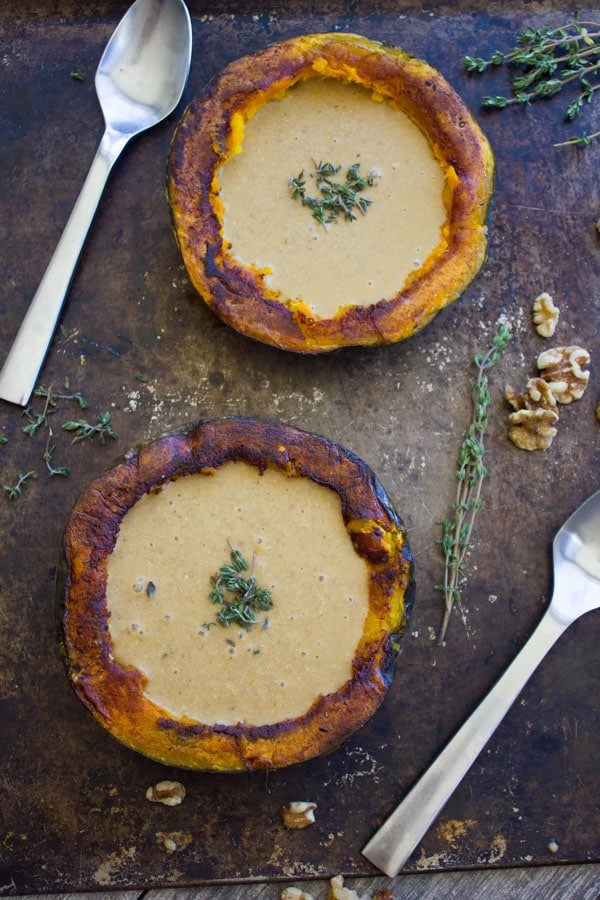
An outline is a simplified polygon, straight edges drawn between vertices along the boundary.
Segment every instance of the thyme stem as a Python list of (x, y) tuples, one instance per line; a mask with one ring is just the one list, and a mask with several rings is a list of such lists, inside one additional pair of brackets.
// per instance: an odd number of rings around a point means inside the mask
[(509, 325), (502, 324), (492, 339), (491, 345), (485, 354), (476, 355), (472, 361), (478, 371), (471, 386), (471, 396), (473, 409), (472, 418), (460, 448), (456, 473), (457, 483), (452, 517), (443, 522), (443, 538), (441, 542), (444, 560), (444, 580), (440, 588), (443, 592), (445, 608), (438, 641), (441, 645), (444, 641), (454, 603), (460, 603), (461, 593), (458, 585), (460, 576), (465, 566), (466, 555), (471, 548), (471, 537), (477, 513), (483, 506), (481, 496), (483, 481), (487, 473), (483, 460), (485, 453), (484, 438), (490, 419), (490, 398), (488, 371), (498, 362), (512, 335)]

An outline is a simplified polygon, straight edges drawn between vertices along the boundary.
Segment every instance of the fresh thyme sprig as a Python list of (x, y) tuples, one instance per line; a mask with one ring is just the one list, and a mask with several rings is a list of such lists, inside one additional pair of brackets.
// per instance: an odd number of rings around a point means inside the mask
[(118, 434), (112, 429), (110, 413), (108, 411), (98, 415), (96, 424), (91, 424), (84, 420), (71, 420), (66, 422), (62, 425), (63, 430), (75, 433), (72, 443), (85, 439), (93, 440), (94, 436), (98, 436), (100, 443), (105, 444), (108, 437), (114, 440), (118, 440)]
[(53, 433), (51, 428), (49, 428), (45, 450), (42, 456), (42, 458), (46, 464), (49, 476), (60, 476), (67, 477), (70, 473), (70, 467), (66, 466), (54, 466), (52, 463), (52, 456), (56, 449), (56, 445), (51, 445), (51, 441)]
[(313, 217), (320, 223), (325, 225), (335, 222), (341, 217), (348, 222), (357, 219), (357, 211), (364, 215), (373, 200), (358, 195), (368, 188), (373, 187), (376, 181), (375, 173), (369, 173), (366, 177), (359, 173), (360, 163), (356, 163), (347, 169), (344, 182), (335, 181), (334, 177), (341, 173), (341, 165), (336, 166), (329, 162), (315, 163), (315, 174), (310, 176), (314, 179), (319, 196), (313, 197), (307, 194), (305, 175), (303, 170), (298, 176), (290, 178), (289, 183), (292, 199), (297, 200), (311, 211)]
[(82, 409), (87, 408), (87, 401), (80, 393), (66, 394), (54, 392), (51, 388), (41, 386), (34, 391), (34, 396), (39, 397), (44, 399), (44, 405), (42, 411), (35, 411), (30, 404), (24, 409), (23, 414), (28, 420), (27, 424), (22, 428), (23, 432), (30, 437), (34, 437), (40, 427), (48, 425), (48, 416), (56, 412), (59, 407), (59, 401), (76, 401)]
[(19, 470), (17, 482), (13, 485), (7, 484), (3, 484), (3, 489), (7, 494), (8, 498), (11, 500), (16, 500), (21, 497), (23, 488), (28, 479), (37, 477), (36, 472), (32, 470), (25, 473)]
[[(480, 57), (465, 56), (462, 61), (466, 70), (471, 73), (481, 74), (491, 68), (504, 65), (521, 67), (519, 74), (513, 76), (511, 82), (512, 96), (483, 96), (482, 107), (490, 109), (501, 109), (511, 105), (528, 105), (534, 100), (553, 97), (561, 92), (567, 85), (573, 84), (578, 91), (566, 105), (565, 120), (571, 122), (579, 116), (585, 105), (589, 105), (600, 88), (600, 22), (581, 21), (576, 15), (570, 22), (557, 28), (528, 28), (518, 35), (515, 47), (508, 54), (496, 49), (487, 60)], [(555, 146), (573, 145), (586, 146), (594, 139), (600, 136), (600, 130), (591, 134), (583, 134), (555, 144)]]
[(217, 622), (226, 627), (232, 624), (238, 624), (247, 629), (251, 628), (257, 621), (257, 613), (270, 610), (273, 606), (272, 594), (268, 589), (258, 587), (256, 583), (255, 562), (253, 557), (252, 572), (248, 578), (243, 574), (251, 568), (239, 549), (232, 548), (230, 554), (230, 563), (222, 566), (216, 574), (211, 577), (212, 589), (209, 594), (210, 601), (221, 607), (216, 615)]
[(443, 644), (454, 602), (460, 603), (461, 594), (458, 585), (459, 578), (465, 566), (465, 556), (471, 548), (471, 536), (477, 512), (482, 508), (481, 492), (483, 481), (487, 473), (483, 460), (485, 455), (484, 438), (490, 419), (490, 392), (487, 372), (497, 363), (512, 336), (511, 328), (505, 323), (498, 328), (486, 353), (476, 355), (473, 360), (477, 373), (472, 384), (471, 394), (473, 407), (472, 419), (460, 448), (456, 473), (457, 487), (452, 517), (443, 522), (443, 538), (441, 542), (445, 567), (443, 584), (437, 587), (444, 592), (445, 609), (438, 642)]

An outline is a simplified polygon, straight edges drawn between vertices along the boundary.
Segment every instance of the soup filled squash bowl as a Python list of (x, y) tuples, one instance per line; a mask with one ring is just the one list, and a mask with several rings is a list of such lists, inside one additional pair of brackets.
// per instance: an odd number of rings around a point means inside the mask
[(194, 423), (130, 451), (120, 462), (94, 480), (75, 503), (65, 531), (59, 593), (61, 641), (69, 679), (80, 700), (111, 735), (132, 749), (165, 764), (204, 771), (231, 772), (276, 768), (304, 761), (332, 750), (376, 713), (390, 686), (413, 589), (412, 561), (405, 530), (375, 475), (361, 459), (331, 440), (275, 421), (233, 418)]
[(218, 317), (245, 335), (285, 350), (315, 354), (346, 346), (389, 344), (413, 335), (463, 292), (483, 264), (487, 242), (487, 219), (493, 187), (493, 155), (486, 137), (457, 93), (434, 67), (398, 49), (354, 34), (328, 33), (293, 37), (230, 63), (207, 89), (188, 106), (174, 136), (168, 160), (167, 190), (175, 236), (192, 284)]

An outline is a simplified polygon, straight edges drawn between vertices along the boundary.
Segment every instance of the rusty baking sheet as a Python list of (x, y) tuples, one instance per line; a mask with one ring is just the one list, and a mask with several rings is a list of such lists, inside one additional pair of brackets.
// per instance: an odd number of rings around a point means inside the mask
[[(400, 3), (204, 3), (191, 1), (195, 54), (184, 104), (232, 58), (293, 34), (341, 28), (391, 42), (435, 64), (462, 94), (490, 137), (497, 159), (497, 181), (488, 260), (466, 294), (413, 339), (389, 348), (350, 350), (313, 359), (287, 354), (247, 340), (216, 321), (190, 288), (171, 234), (164, 185), (166, 152), (179, 114), (133, 143), (115, 170), (97, 215), (40, 383), (86, 396), (88, 419), (109, 410), (119, 442), (69, 444), (59, 422), (81, 413), (65, 400), (52, 419), (55, 463), (72, 467), (69, 477), (47, 477), (43, 457), (47, 430), (27, 438), (20, 409), (0, 402), (1, 484), (12, 485), (20, 472), (36, 471), (17, 502), (0, 495), (3, 542), (0, 578), (0, 893), (169, 885), (375, 873), (359, 850), (508, 664), (538, 622), (551, 591), (550, 541), (565, 516), (597, 487), (600, 469), (599, 382), (600, 265), (598, 172), (600, 147), (554, 149), (551, 143), (568, 132), (554, 103), (484, 115), (478, 107), (481, 94), (503, 91), (505, 84), (465, 76), (461, 56), (507, 47), (524, 24), (560, 23), (569, 15), (568, 3), (499, 4), (430, 2), (423, 9)], [(58, 652), (54, 618), (54, 578), (63, 528), (70, 506), (85, 484), (131, 445), (191, 419), (233, 414), (276, 417), (341, 441), (375, 469), (408, 526), (416, 563), (418, 593), (392, 690), (373, 721), (329, 757), (268, 775), (228, 776), (174, 772), (126, 750), (100, 729), (70, 691)], [(570, 629), (549, 656), (407, 865), (411, 870), (600, 860), (600, 815), (598, 805), (600, 618), (593, 613)], [(101, 51), (127, 3), (15, 2), (1, 6), (0, 251), (0, 350), (3, 358), (72, 207), (102, 130), (92, 79)], [(463, 616), (454, 615), (445, 647), (435, 643), (441, 617), (439, 537), (453, 494), (457, 449), (469, 416), (470, 360), (487, 344), (501, 315), (512, 321), (516, 335), (491, 379), (493, 416), (487, 441), (489, 472), (463, 594)], [(562, 311), (556, 342), (582, 345), (592, 353), (592, 376), (585, 397), (561, 412), (559, 434), (547, 453), (520, 453), (507, 440), (503, 385), (524, 386), (545, 343), (531, 327), (531, 303), (541, 290), (550, 291)], [(279, 807), (296, 798), (318, 802), (315, 826), (296, 833), (282, 829)], [(182, 806), (170, 808), (146, 802), (147, 786), (165, 778), (181, 779), (188, 793)]]

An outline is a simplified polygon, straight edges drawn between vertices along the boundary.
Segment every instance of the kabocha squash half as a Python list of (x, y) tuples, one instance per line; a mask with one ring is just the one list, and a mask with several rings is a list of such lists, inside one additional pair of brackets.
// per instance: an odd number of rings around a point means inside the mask
[(199, 423), (165, 435), (127, 454), (121, 462), (94, 481), (75, 503), (65, 531), (60, 600), (63, 648), (72, 687), (97, 720), (115, 737), (140, 753), (170, 765), (200, 770), (231, 771), (274, 768), (304, 761), (333, 749), (376, 711), (389, 687), (412, 590), (412, 563), (404, 529), (375, 475), (359, 458), (331, 440), (275, 422), (232, 418)]
[(434, 68), (398, 49), (356, 35), (327, 33), (295, 37), (230, 63), (205, 93), (189, 105), (172, 141), (167, 172), (168, 195), (175, 235), (192, 283), (219, 318), (250, 337), (289, 350), (314, 353), (349, 345), (370, 345), (396, 342), (413, 334), (462, 292), (482, 265), (486, 248), (486, 221), (493, 182), (493, 156), (487, 140), (458, 95)]

